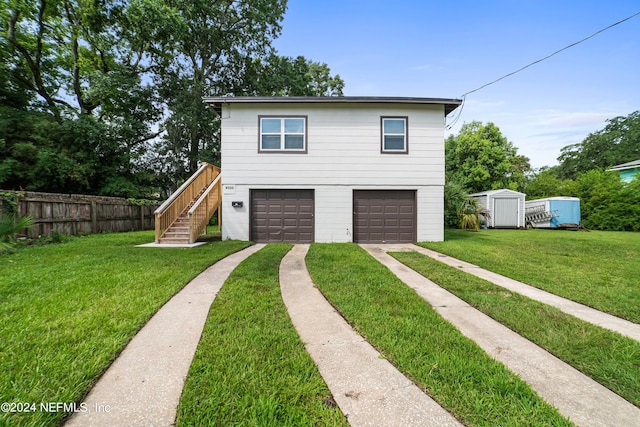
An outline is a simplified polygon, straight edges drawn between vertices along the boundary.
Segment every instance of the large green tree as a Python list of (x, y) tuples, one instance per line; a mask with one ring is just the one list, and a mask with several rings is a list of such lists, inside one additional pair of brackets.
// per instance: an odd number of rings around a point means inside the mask
[(457, 136), (450, 135), (445, 142), (445, 160), (447, 179), (458, 182), (471, 193), (495, 189), (507, 188), (521, 192), (526, 181), (526, 175), (530, 170), (529, 158), (517, 154), (517, 148), (503, 136), (499, 128), (491, 122), (485, 124), (475, 121), (463, 124)]
[(235, 94), (242, 95), (285, 96), (343, 96), (344, 82), (339, 75), (333, 76), (327, 64), (315, 62), (301, 56), (295, 58), (271, 54), (267, 59), (255, 58), (246, 66), (243, 85)]
[(0, 130), (1, 149), (4, 158), (0, 163), (0, 186), (12, 188), (22, 187), (35, 190), (96, 193), (139, 196), (148, 191), (141, 188), (135, 176), (140, 167), (140, 161), (148, 146), (148, 141), (159, 133), (153, 126), (162, 112), (153, 84), (143, 81), (150, 76), (148, 67), (143, 65), (145, 54), (126, 37), (125, 3), (121, 2), (107, 3), (88, 0), (4, 0), (0, 5), (0, 45), (2, 49), (0, 80), (4, 89), (0, 95), (0, 119), (4, 125)]
[(563, 147), (558, 160), (559, 162), (558, 173), (560, 177), (574, 179), (581, 173), (600, 168), (605, 169), (612, 166), (640, 159), (640, 111), (636, 111), (626, 116), (620, 116), (607, 120), (607, 125), (601, 130), (590, 134), (580, 143)]
[(341, 95), (344, 83), (338, 76), (332, 77), (328, 66), (305, 59), (278, 56), (270, 44), (280, 33), (287, 0), (183, 0), (121, 0), (114, 2), (90, 0), (0, 0), (0, 163), (0, 187), (140, 196), (150, 193), (154, 187), (172, 189), (197, 167), (198, 161), (219, 162), (218, 120), (212, 110), (204, 105), (202, 97), (208, 95)]
[(558, 166), (554, 167), (544, 167), (528, 176), (528, 181), (525, 187), (524, 191), (527, 195), (527, 199), (534, 199), (561, 196), (574, 196), (577, 191), (574, 180), (561, 178), (558, 173)]

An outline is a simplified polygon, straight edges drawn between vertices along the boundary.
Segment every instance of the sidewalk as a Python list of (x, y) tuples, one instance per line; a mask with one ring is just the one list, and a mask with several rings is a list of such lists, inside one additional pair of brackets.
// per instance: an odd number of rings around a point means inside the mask
[(415, 245), (360, 245), (376, 259), (391, 270), (396, 276), (413, 289), (447, 320), (455, 326), (466, 336), (474, 341), (493, 358), (499, 361), (529, 384), (541, 397), (558, 409), (560, 413), (579, 426), (636, 426), (640, 417), (640, 409), (544, 350), (469, 305), (465, 302), (399, 262), (385, 252), (387, 251), (414, 250)]
[(379, 354), (373, 347), (354, 331), (326, 300), (314, 285), (304, 262), (309, 245), (296, 245), (282, 260), (280, 271), (281, 294), (294, 325), (330, 390), (334, 399), (352, 426), (462, 426), (457, 420), (422, 391)]
[(121, 354), (98, 381), (84, 401), (89, 411), (75, 413), (64, 426), (68, 427), (95, 427), (145, 426), (168, 427), (174, 425), (179, 401), (187, 374), (194, 355), (212, 303), (225, 280), (241, 261), (260, 249), (265, 245), (254, 245), (221, 260), (206, 270), (194, 279), (160, 309), (132, 340)]

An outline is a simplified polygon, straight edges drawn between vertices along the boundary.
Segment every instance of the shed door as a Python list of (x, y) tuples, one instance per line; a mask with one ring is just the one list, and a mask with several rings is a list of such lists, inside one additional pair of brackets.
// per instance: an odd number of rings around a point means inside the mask
[(494, 208), (492, 213), (493, 217), (493, 223), (494, 227), (518, 227), (518, 220), (519, 198), (494, 198)]
[(357, 190), (353, 192), (354, 214), (354, 241), (358, 243), (410, 243), (415, 241), (416, 235), (416, 192), (412, 190)]
[(286, 242), (293, 243), (310, 243), (314, 241), (314, 190), (268, 189), (270, 190), (251, 190), (251, 228), (250, 232), (252, 240), (257, 243)]

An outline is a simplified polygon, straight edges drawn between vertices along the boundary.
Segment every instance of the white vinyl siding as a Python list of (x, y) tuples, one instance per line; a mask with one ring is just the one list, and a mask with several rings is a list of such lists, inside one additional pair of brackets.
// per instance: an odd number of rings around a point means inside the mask
[[(223, 194), (223, 238), (249, 240), (249, 190), (260, 188), (314, 189), (315, 198), (315, 242), (353, 242), (353, 190), (415, 190), (417, 195), (417, 241), (443, 241), (444, 130), (444, 105), (370, 104), (285, 104), (269, 103), (247, 104), (222, 104), (221, 154), (224, 185), (235, 185), (235, 194)], [(255, 148), (261, 137), (260, 118), (284, 118), (305, 117), (305, 151), (281, 150), (267, 151)], [(400, 117), (406, 118), (406, 135), (410, 136), (410, 152), (403, 155), (390, 155), (381, 151), (381, 117), (387, 118)], [(244, 208), (231, 207), (231, 201), (244, 201)]]
[[(315, 210), (314, 214), (315, 226), (315, 242), (353, 242), (353, 190), (404, 190), (408, 189), (416, 191), (417, 213), (417, 241), (442, 241), (444, 236), (443, 213), (443, 188), (438, 186), (414, 186), (410, 188), (387, 186), (335, 186), (331, 185), (305, 186), (291, 184), (286, 186), (264, 185), (236, 185), (234, 195), (223, 194), (222, 222), (223, 226), (222, 234), (223, 239), (249, 240), (250, 228), (250, 211), (248, 202), (251, 189), (313, 189), (315, 196)], [(231, 202), (237, 200), (245, 200), (243, 207), (231, 207)]]
[[(277, 185), (287, 185), (293, 183), (300, 185), (342, 185), (346, 183), (354, 185), (444, 185), (444, 148), (443, 105), (412, 106), (397, 105), (323, 105), (234, 104), (230, 107), (224, 104), (222, 114), (222, 168), (224, 172), (224, 182), (231, 184), (267, 183)], [(307, 115), (306, 152), (288, 151), (289, 155), (280, 155), (283, 151), (256, 151), (256, 143), (259, 139), (258, 115), (266, 112), (275, 117)], [(380, 116), (407, 116), (411, 141), (410, 155), (392, 156), (381, 153), (380, 144), (381, 127)]]

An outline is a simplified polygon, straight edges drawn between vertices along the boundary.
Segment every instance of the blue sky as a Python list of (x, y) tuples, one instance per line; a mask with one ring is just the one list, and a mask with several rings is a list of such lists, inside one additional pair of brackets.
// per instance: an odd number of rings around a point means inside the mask
[[(339, 74), (345, 82), (344, 94), (350, 96), (404, 96), (457, 98), (464, 94), (640, 11), (638, 0), (562, 0), (460, 0), (456, 2), (421, 0), (372, 1), (360, 0), (289, 0), (281, 36), (273, 43), (279, 54), (289, 56), (301, 55), (314, 61), (327, 63), (333, 74)], [(640, 108), (640, 16), (631, 19), (555, 56), (468, 96), (459, 120), (446, 134), (457, 134), (463, 123), (472, 121), (493, 122), (518, 149), (519, 154), (529, 157), (534, 168), (555, 165), (562, 147), (580, 142), (590, 133), (604, 128), (607, 119), (627, 115)], [(457, 115), (457, 110), (450, 115), (449, 122)]]

